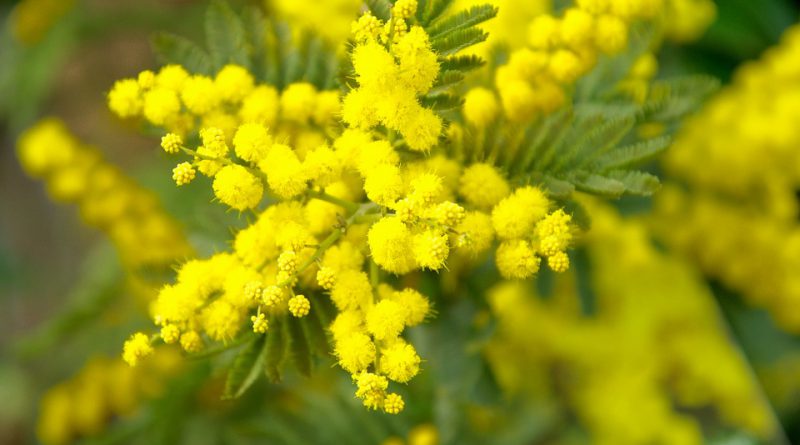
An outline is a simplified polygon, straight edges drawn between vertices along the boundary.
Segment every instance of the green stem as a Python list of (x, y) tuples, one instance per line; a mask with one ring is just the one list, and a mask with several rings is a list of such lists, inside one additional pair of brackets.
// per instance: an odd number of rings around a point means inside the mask
[(357, 212), (359, 208), (359, 204), (354, 203), (350, 201), (344, 200), (328, 194), (323, 191), (321, 191), (310, 189), (312, 190), (307, 191), (307, 196), (334, 204), (344, 208), (351, 214)]
[(374, 260), (370, 259), (370, 281), (373, 289), (377, 289), (380, 282), (380, 271), (377, 265)]
[(224, 344), (215, 348), (211, 348), (196, 354), (192, 354), (187, 357), (193, 360), (200, 360), (212, 357), (226, 351), (241, 345), (249, 341), (255, 337), (254, 332), (248, 332), (235, 339), (230, 343)]

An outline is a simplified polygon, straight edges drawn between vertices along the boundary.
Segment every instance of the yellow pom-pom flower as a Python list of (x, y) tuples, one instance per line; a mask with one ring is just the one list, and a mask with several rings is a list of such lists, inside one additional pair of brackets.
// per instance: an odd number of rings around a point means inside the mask
[(339, 365), (346, 371), (352, 374), (358, 374), (374, 363), (376, 356), (376, 348), (369, 336), (363, 333), (356, 332), (341, 338), (335, 344), (334, 352), (338, 358)]
[(364, 184), (364, 189), (369, 199), (374, 202), (382, 206), (391, 207), (400, 197), (403, 191), (403, 182), (399, 168), (393, 165), (385, 164), (379, 165), (367, 175)]
[(406, 289), (392, 293), (391, 299), (399, 303), (404, 313), (404, 324), (409, 327), (419, 325), (431, 311), (430, 302), (424, 295), (412, 288), (406, 288)]
[(553, 254), (548, 257), (548, 264), (549, 268), (555, 272), (561, 273), (566, 271), (569, 267), (570, 262), (567, 254), (563, 251), (560, 251)]
[(160, 335), (163, 340), (166, 344), (172, 344), (178, 342), (180, 338), (181, 333), (179, 327), (173, 324), (167, 324), (160, 329)]
[(470, 124), (478, 128), (483, 128), (490, 124), (497, 116), (499, 109), (498, 103), (492, 91), (481, 87), (477, 87), (468, 91), (464, 99), (463, 114), (466, 121)]
[(144, 98), (143, 114), (148, 121), (154, 125), (163, 126), (176, 119), (181, 109), (181, 103), (175, 91), (164, 88), (155, 88), (145, 93)]
[(183, 145), (183, 141), (180, 135), (173, 133), (168, 133), (162, 137), (161, 142), (161, 146), (165, 152), (170, 154), (174, 154), (178, 153)]
[(257, 315), (251, 316), (251, 319), (253, 332), (260, 334), (263, 334), (267, 332), (269, 327), (269, 324), (264, 313), (258, 313)]
[(268, 153), (265, 159), (259, 163), (259, 168), (266, 173), (268, 185), (273, 192), (283, 198), (290, 198), (298, 195), (307, 189), (307, 178), (301, 162), (293, 150), (288, 146), (281, 144), (274, 144)]
[(143, 106), (143, 101), (141, 88), (137, 81), (130, 79), (124, 79), (116, 82), (112, 88), (108, 95), (108, 105), (111, 111), (115, 113), (118, 117), (126, 118), (138, 116), (142, 112)]
[(459, 194), (470, 204), (479, 209), (488, 209), (492, 207), (509, 194), (510, 188), (507, 182), (494, 166), (484, 163), (476, 163), (465, 169), (459, 181)]
[(181, 186), (189, 183), (194, 179), (196, 175), (196, 171), (192, 164), (188, 162), (181, 162), (173, 169), (173, 173), (172, 177), (176, 184), (176, 185)]
[(305, 296), (301, 295), (296, 295), (289, 300), (288, 305), (289, 310), (292, 315), (299, 318), (308, 315), (311, 307), (310, 302)]
[(361, 271), (353, 270), (346, 270), (339, 273), (337, 277), (331, 293), (331, 299), (339, 310), (351, 310), (363, 308), (372, 297), (372, 288), (367, 275)]
[(402, 398), (399, 394), (395, 393), (389, 393), (385, 398), (384, 405), (383, 407), (385, 412), (389, 414), (399, 414), (404, 408), (404, 402)]
[(254, 86), (254, 80), (252, 75), (244, 68), (237, 65), (230, 64), (223, 67), (217, 74), (214, 80), (214, 88), (221, 99), (230, 102), (239, 102), (251, 92)]
[(153, 349), (150, 343), (148, 336), (142, 333), (135, 333), (126, 341), (123, 347), (123, 359), (129, 366), (135, 366), (138, 364), (139, 360), (153, 353)]
[(301, 123), (307, 122), (315, 112), (316, 98), (317, 93), (316, 89), (311, 83), (304, 82), (290, 84), (283, 92), (280, 98), (281, 116), (290, 121)]
[(412, 235), (406, 226), (399, 218), (389, 217), (382, 219), (371, 226), (368, 235), (368, 243), (373, 260), (380, 266), (387, 271), (398, 274), (405, 274), (417, 267), (416, 262), (409, 246), (412, 242)]
[(541, 259), (535, 255), (535, 252), (528, 241), (522, 240), (514, 240), (501, 243), (496, 252), (496, 262), (498, 270), (503, 277), (509, 279), (525, 279), (530, 277), (538, 272)]
[(234, 209), (242, 211), (247, 209), (256, 207), (261, 201), (263, 193), (263, 185), (261, 181), (244, 167), (237, 165), (229, 165), (222, 168), (216, 175), (212, 186), (215, 196), (223, 203)]
[(267, 130), (263, 125), (256, 123), (247, 123), (238, 127), (233, 139), (233, 144), (236, 155), (243, 160), (253, 163), (257, 163), (266, 157), (268, 151), (272, 145), (272, 139)]
[(398, 341), (387, 348), (382, 349), (380, 363), (381, 373), (385, 374), (389, 379), (399, 383), (405, 383), (409, 381), (418, 374), (421, 360), (413, 346), (402, 341)]
[(180, 338), (180, 342), (181, 348), (187, 352), (192, 353), (196, 353), (201, 351), (204, 346), (203, 341), (200, 335), (195, 331), (189, 331), (182, 334)]
[(398, 302), (390, 300), (382, 300), (367, 311), (366, 322), (367, 330), (372, 334), (375, 339), (380, 340), (392, 339), (398, 336), (404, 327), (405, 316), (405, 312)]
[(498, 236), (505, 239), (523, 238), (534, 230), (534, 224), (545, 216), (549, 207), (549, 201), (545, 195), (539, 188), (529, 186), (518, 189), (510, 196), (502, 200), (492, 211), (492, 224)]
[(437, 229), (428, 229), (413, 236), (413, 241), (412, 248), (416, 263), (421, 267), (433, 270), (438, 270), (444, 267), (445, 261), (449, 254), (449, 242), (448, 237), (444, 231)]

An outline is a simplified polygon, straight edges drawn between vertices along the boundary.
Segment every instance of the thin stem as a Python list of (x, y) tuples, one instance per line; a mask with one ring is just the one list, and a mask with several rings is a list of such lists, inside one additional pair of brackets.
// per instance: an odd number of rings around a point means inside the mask
[(312, 189), (307, 191), (307, 196), (334, 204), (344, 208), (351, 214), (357, 212), (359, 208), (359, 204), (353, 203), (353, 202), (338, 198), (322, 191), (314, 190)]
[(370, 268), (370, 281), (373, 289), (377, 289), (380, 282), (380, 271), (377, 264), (372, 258), (369, 262)]

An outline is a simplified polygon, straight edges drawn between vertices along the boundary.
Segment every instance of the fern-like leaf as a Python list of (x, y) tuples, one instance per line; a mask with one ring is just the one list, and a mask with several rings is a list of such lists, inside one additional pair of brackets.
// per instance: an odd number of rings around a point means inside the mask
[(309, 342), (303, 329), (300, 320), (294, 317), (289, 317), (284, 324), (286, 330), (284, 333), (287, 337), (290, 357), (296, 368), (303, 376), (310, 377), (311, 373), (311, 352)]
[(432, 39), (442, 38), (459, 30), (467, 29), (491, 19), (495, 17), (498, 11), (498, 7), (488, 4), (474, 6), (467, 10), (461, 11), (443, 18), (437, 21), (425, 30)]
[(570, 182), (574, 184), (578, 190), (593, 194), (610, 198), (616, 198), (620, 196), (625, 192), (626, 188), (625, 184), (619, 180), (595, 174), (585, 172), (575, 176)]
[(237, 354), (228, 372), (223, 392), (223, 399), (232, 399), (240, 397), (258, 378), (262, 372), (263, 366), (267, 352), (265, 336), (259, 335)]
[(391, 14), (392, 3), (387, 0), (365, 0), (366, 5), (368, 9), (373, 15), (379, 19), (386, 21), (390, 20)]
[(640, 164), (655, 157), (669, 147), (672, 139), (668, 136), (662, 136), (633, 144), (617, 148), (602, 156), (596, 160), (596, 164), (601, 170), (618, 169), (634, 165)]
[(478, 28), (470, 28), (460, 29), (452, 32), (442, 37), (432, 40), (431, 44), (433, 48), (438, 54), (446, 56), (454, 54), (468, 47), (484, 41), (488, 38), (488, 33)]
[(218, 0), (211, 3), (206, 14), (205, 29), (207, 44), (214, 68), (218, 70), (227, 64), (231, 63), (250, 68), (251, 64), (248, 52), (247, 37), (242, 19), (233, 11), (228, 3), (222, 0)]
[(418, 6), (418, 14), (421, 18), (419, 23), (424, 27), (426, 27), (439, 18), (446, 10), (452, 4), (453, 0), (428, 0), (425, 5), (424, 9)]
[(458, 55), (440, 59), (440, 67), (442, 71), (446, 71), (455, 70), (465, 72), (479, 68), (485, 65), (485, 60), (478, 56), (474, 55)]
[(661, 186), (659, 179), (654, 175), (641, 171), (619, 170), (606, 173), (606, 177), (618, 181), (624, 185), (626, 193), (641, 196), (649, 196), (656, 192)]
[(266, 354), (264, 366), (264, 370), (267, 376), (274, 384), (281, 380), (281, 371), (287, 355), (288, 337), (284, 332), (283, 325), (286, 322), (274, 316), (270, 321), (270, 328), (268, 332), (265, 346)]
[(433, 90), (434, 94), (437, 90), (441, 90), (452, 86), (460, 82), (464, 79), (465, 75), (461, 71), (455, 70), (444, 70), (439, 73), (433, 86)]
[(165, 32), (156, 33), (152, 38), (151, 43), (152, 48), (160, 62), (164, 64), (178, 64), (183, 66), (188, 70), (194, 73), (204, 74), (208, 75), (212, 74), (212, 65), (208, 54), (201, 48), (191, 41), (180, 36)]
[(456, 109), (462, 106), (463, 100), (461, 97), (447, 94), (438, 94), (436, 95), (430, 95), (422, 97), (421, 100), (422, 105), (428, 108), (432, 108), (440, 111)]

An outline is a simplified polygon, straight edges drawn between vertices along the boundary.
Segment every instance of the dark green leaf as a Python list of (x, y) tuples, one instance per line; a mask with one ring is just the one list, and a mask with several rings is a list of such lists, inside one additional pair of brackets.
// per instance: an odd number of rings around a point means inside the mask
[(154, 35), (151, 40), (152, 48), (159, 60), (163, 64), (176, 64), (181, 65), (189, 71), (193, 73), (204, 74), (208, 75), (212, 74), (212, 65), (208, 54), (201, 48), (193, 42), (180, 36), (164, 32), (159, 32)]
[(440, 94), (432, 96), (425, 96), (421, 98), (422, 105), (437, 110), (450, 110), (458, 108), (462, 105), (463, 99), (457, 96), (446, 94)]
[(453, 70), (464, 71), (470, 71), (481, 67), (485, 64), (485, 60), (478, 56), (474, 55), (458, 55), (460, 56), (455, 56), (444, 58), (440, 60), (440, 69), (443, 71)]
[(310, 346), (315, 352), (321, 355), (329, 354), (330, 350), (328, 341), (323, 324), (319, 315), (313, 312), (319, 312), (321, 308), (314, 304), (312, 304), (311, 313), (307, 316), (300, 319), (303, 330)]
[(662, 136), (615, 149), (597, 159), (597, 164), (602, 170), (611, 169), (616, 169), (633, 165), (638, 164), (653, 158), (668, 148), (672, 140), (670, 136)]
[(486, 40), (489, 34), (478, 28), (472, 28), (458, 29), (442, 37), (432, 40), (431, 45), (436, 52), (441, 55), (452, 55), (468, 47)]
[(219, 69), (230, 63), (237, 64), (247, 68), (251, 68), (247, 38), (243, 21), (224, 0), (216, 0), (211, 3), (206, 13), (205, 29), (207, 44), (214, 68)]
[[(421, 24), (426, 27), (441, 16), (450, 5), (452, 4), (453, 0), (428, 0), (425, 9), (422, 13), (422, 20), (420, 20)], [(419, 14), (419, 8), (418, 10), (418, 16)]]
[(235, 358), (228, 372), (224, 388), (223, 395), (223, 399), (232, 399), (240, 397), (258, 378), (261, 374), (267, 352), (266, 343), (266, 339), (264, 335), (259, 335), (245, 348), (240, 351)]
[(572, 220), (582, 231), (586, 232), (591, 229), (591, 217), (585, 207), (576, 201), (570, 199), (570, 200), (563, 201), (563, 207), (565, 211), (572, 216)]
[(464, 79), (464, 75), (461, 71), (451, 70), (441, 71), (438, 76), (434, 84), (434, 88), (440, 88), (440, 89), (449, 87), (459, 82)]
[(387, 0), (365, 0), (366, 5), (370, 12), (376, 17), (382, 20), (387, 21), (391, 18), (391, 13), (392, 3)]
[(494, 5), (486, 4), (474, 6), (467, 10), (463, 10), (437, 21), (425, 29), (432, 39), (437, 39), (451, 34), (456, 31), (469, 28), (484, 22), (496, 16), (498, 9)]
[(310, 377), (311, 373), (311, 353), (307, 338), (301, 324), (300, 319), (293, 317), (289, 317), (284, 324), (288, 341), (289, 349), (292, 361), (299, 372), (306, 377)]
[(287, 337), (284, 332), (283, 321), (281, 318), (273, 317), (270, 320), (270, 326), (266, 336), (266, 357), (264, 369), (267, 376), (274, 384), (281, 380), (281, 370), (286, 356), (287, 344)]

